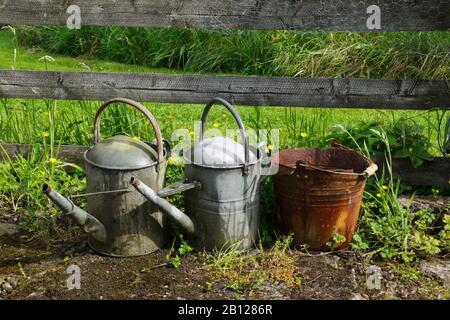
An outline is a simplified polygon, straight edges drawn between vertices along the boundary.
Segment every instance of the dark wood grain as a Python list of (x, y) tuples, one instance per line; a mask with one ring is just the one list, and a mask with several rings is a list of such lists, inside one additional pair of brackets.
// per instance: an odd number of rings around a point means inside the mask
[[(413, 167), (409, 159), (393, 159), (393, 173), (396, 178), (400, 178), (401, 182), (408, 185), (429, 186), (437, 186), (441, 187), (450, 186), (450, 158), (437, 157), (432, 161), (426, 162), (418, 168)], [(373, 159), (379, 167), (378, 173), (381, 174), (383, 167), (386, 163), (384, 157), (376, 157)]]
[[(82, 25), (120, 26), (175, 28), (228, 29), (281, 29), (314, 30), (380, 31), (405, 30), (448, 30), (450, 26), (450, 19), (448, 19), (449, 5), (448, 0), (349, 0), (345, 1), (333, 0), (234, 0), (230, 1), (210, 0), (116, 0), (0, 0), (0, 24), (57, 25), (66, 25), (66, 21), (70, 14), (66, 13), (67, 8), (72, 4), (80, 6)], [(366, 25), (366, 21), (369, 16), (366, 9), (371, 5), (378, 5), (381, 10), (381, 30), (369, 30)]]
[(180, 75), (172, 74), (66, 72), (48, 71), (0, 71), (0, 98), (17, 98), (79, 100), (105, 100), (117, 97), (124, 97), (140, 101), (194, 104), (204, 104), (217, 95), (237, 105), (269, 106), (314, 107), (389, 109), (411, 109), (450, 108), (449, 81), (369, 80), (359, 79), (303, 78), (273, 77)]

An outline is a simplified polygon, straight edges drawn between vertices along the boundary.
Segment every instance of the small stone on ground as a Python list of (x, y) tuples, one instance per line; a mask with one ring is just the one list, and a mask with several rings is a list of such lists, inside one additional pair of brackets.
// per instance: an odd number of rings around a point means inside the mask
[(422, 261), (420, 265), (421, 271), (426, 275), (434, 278), (444, 285), (445, 287), (450, 288), (450, 261), (444, 260), (430, 260), (428, 261)]
[(19, 231), (19, 227), (16, 224), (0, 222), (0, 238), (6, 236), (12, 236), (18, 234), (20, 230)]

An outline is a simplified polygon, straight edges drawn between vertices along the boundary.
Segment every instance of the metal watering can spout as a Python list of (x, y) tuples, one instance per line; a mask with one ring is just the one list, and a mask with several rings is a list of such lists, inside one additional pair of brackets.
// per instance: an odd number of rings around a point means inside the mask
[(100, 242), (106, 242), (107, 234), (104, 225), (97, 219), (79, 207), (73, 204), (73, 202), (63, 196), (46, 184), (42, 186), (43, 193), (62, 210), (64, 214), (68, 215), (79, 225), (83, 227), (84, 231), (91, 235), (94, 239)]
[(158, 206), (161, 210), (170, 217), (176, 222), (192, 236), (195, 232), (195, 226), (193, 222), (189, 217), (167, 201), (159, 196), (155, 191), (135, 177), (132, 177), (130, 182), (136, 189), (139, 192), (147, 199)]

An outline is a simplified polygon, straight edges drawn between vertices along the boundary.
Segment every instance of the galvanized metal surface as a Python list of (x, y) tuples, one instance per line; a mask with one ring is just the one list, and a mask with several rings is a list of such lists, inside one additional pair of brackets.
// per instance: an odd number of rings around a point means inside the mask
[[(87, 199), (89, 213), (99, 219), (106, 229), (108, 237), (106, 242), (101, 243), (89, 237), (89, 244), (95, 250), (103, 254), (114, 256), (135, 256), (144, 255), (155, 251), (162, 247), (166, 240), (165, 219), (161, 211), (156, 205), (148, 201), (136, 192), (126, 192), (117, 194), (103, 194)], [(87, 189), (89, 193), (120, 189), (129, 187), (131, 178), (135, 176), (153, 189), (158, 190), (163, 189), (164, 181), (165, 167), (161, 167), (157, 173), (156, 166), (139, 170), (125, 171), (103, 169), (88, 164), (87, 169), (88, 182)]]
[(63, 212), (65, 214), (69, 216), (78, 224), (83, 227), (84, 231), (89, 234), (92, 238), (101, 243), (106, 241), (107, 236), (106, 231), (103, 225), (94, 217), (83, 210), (79, 207), (75, 205), (68, 199), (64, 197), (56, 191), (46, 184), (42, 186), (43, 193), (59, 207)]
[(186, 213), (194, 222), (196, 229), (196, 235), (190, 239), (196, 248), (203, 248), (207, 250), (220, 249), (236, 243), (240, 243), (239, 248), (246, 249), (253, 247), (258, 240), (258, 230), (260, 219), (260, 203), (259, 199), (260, 187), (260, 163), (248, 166), (248, 175), (243, 175), (241, 168), (223, 169), (206, 168), (192, 164), (185, 164), (185, 175), (188, 181), (198, 181), (202, 185), (201, 190), (193, 189), (185, 192), (185, 207)]
[[(202, 185), (200, 189), (192, 189), (185, 192), (185, 202), (186, 214), (193, 220), (196, 230), (195, 236), (190, 238), (195, 247), (208, 250), (224, 248), (238, 242), (241, 249), (251, 248), (258, 241), (258, 230), (260, 219), (259, 197), (261, 176), (261, 155), (256, 148), (249, 147), (247, 135), (243, 123), (235, 109), (228, 102), (218, 97), (207, 104), (203, 113), (200, 140), (203, 140), (207, 117), (210, 110), (215, 103), (222, 104), (231, 112), (239, 127), (242, 137), (244, 152), (244, 163), (225, 166), (214, 167), (187, 161), (185, 167), (185, 175), (187, 182), (197, 181)], [(255, 162), (250, 162), (250, 154), (259, 155)], [(235, 150), (229, 150), (233, 154)]]
[(274, 178), (275, 200), (276, 210), (281, 229), (285, 233), (293, 233), (295, 242), (299, 244), (307, 244), (310, 249), (317, 250), (329, 249), (327, 242), (332, 241), (334, 235), (339, 234), (345, 237), (345, 241), (334, 246), (340, 249), (347, 247), (351, 241), (357, 225), (363, 193), (367, 177), (374, 173), (376, 169), (369, 160), (353, 151), (336, 148), (326, 149), (298, 149), (284, 150), (279, 153), (279, 172)]
[(155, 146), (145, 142), (136, 140), (130, 137), (122, 135), (111, 137), (97, 143), (85, 152), (85, 161), (95, 166), (113, 170), (134, 170), (154, 166), (158, 161), (158, 157)]
[(189, 183), (183, 180), (182, 180), (167, 186), (163, 189), (158, 192), (158, 196), (162, 198), (168, 197), (195, 188), (199, 190), (201, 189), (201, 185), (200, 183), (196, 181)]
[(132, 177), (130, 183), (146, 198), (151, 202), (155, 204), (169, 217), (180, 224), (189, 234), (195, 234), (195, 227), (192, 221), (189, 217), (167, 201), (159, 196), (153, 189), (143, 183), (138, 179), (136, 177)]

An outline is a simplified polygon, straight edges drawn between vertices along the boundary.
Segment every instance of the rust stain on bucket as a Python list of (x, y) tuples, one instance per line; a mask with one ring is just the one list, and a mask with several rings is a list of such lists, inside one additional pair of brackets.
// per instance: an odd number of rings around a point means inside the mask
[(345, 241), (340, 244), (336, 244), (334, 248), (342, 249), (347, 247), (351, 241), (357, 225), (366, 180), (369, 175), (367, 169), (374, 165), (371, 161), (363, 156), (351, 150), (336, 148), (318, 149), (308, 148), (306, 149), (293, 149), (281, 151), (274, 159), (278, 159), (279, 165), (279, 172), (274, 178), (274, 184), (277, 216), (283, 233), (294, 233), (295, 244), (307, 244), (310, 249), (317, 250), (329, 249), (327, 242), (333, 239), (334, 235), (339, 234), (345, 237)]

